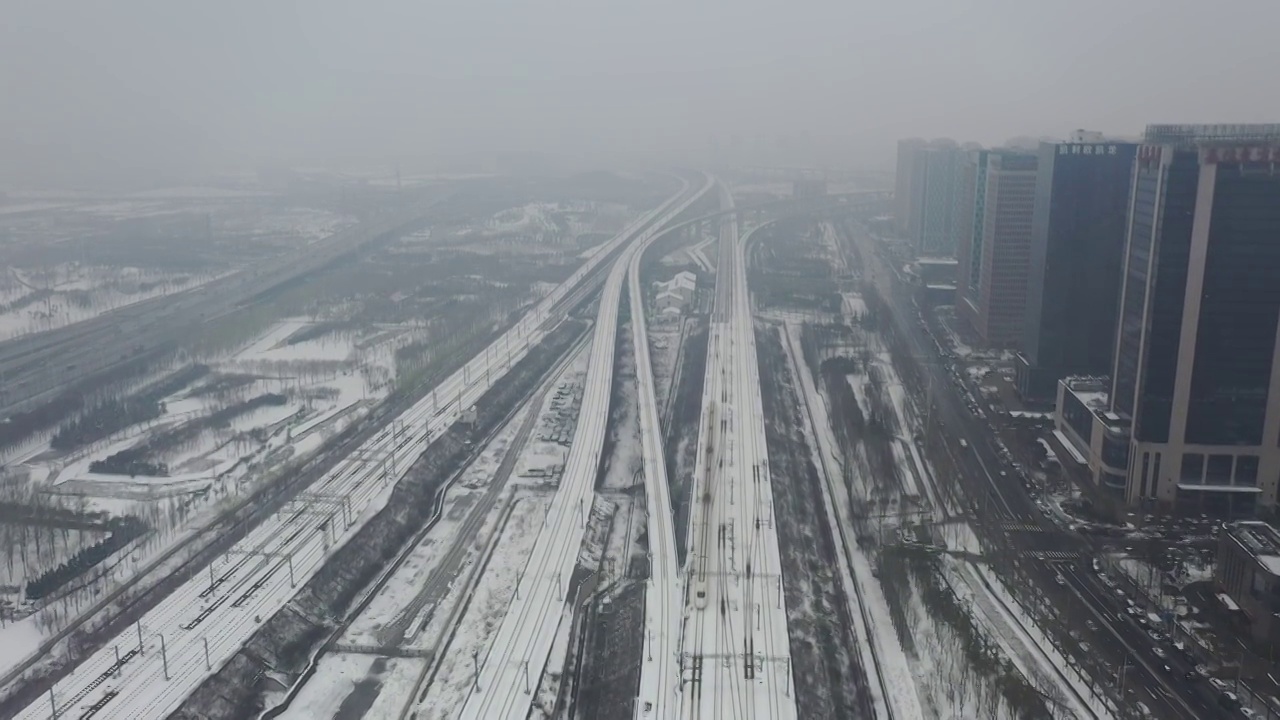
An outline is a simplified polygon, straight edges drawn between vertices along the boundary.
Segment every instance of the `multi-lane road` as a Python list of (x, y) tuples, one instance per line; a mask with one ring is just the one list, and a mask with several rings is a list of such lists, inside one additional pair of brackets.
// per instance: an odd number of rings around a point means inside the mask
[(283, 606), (336, 546), (350, 538), (386, 501), (392, 487), (426, 446), (483, 395), (492, 381), (501, 377), (554, 326), (552, 313), (562, 313), (566, 303), (606, 260), (618, 260), (618, 251), (664, 222), (671, 204), (688, 197), (687, 189), (661, 208), (640, 218), (534, 307), (517, 324), (331, 470), (284, 511), (262, 522), (219, 561), (163, 599), (138, 623), (79, 664), (46, 695), (19, 713), (20, 718), (87, 717), (153, 718), (168, 715), (206, 677), (236, 652), (264, 621)]
[[(763, 422), (756, 350), (743, 252), (736, 215), (730, 214), (722, 222), (718, 248), (719, 258), (695, 470), (686, 575), (685, 613), (681, 652), (682, 689), (680, 718), (792, 718), (797, 716), (791, 681), (788, 632)], [(723, 190), (722, 205), (732, 207), (732, 197)]]
[[(1054, 597), (1053, 601), (1083, 604), (1097, 626), (1096, 651), (1104, 651), (1113, 665), (1127, 667), (1125, 683), (1128, 688), (1139, 682), (1148, 691), (1144, 702), (1159, 718), (1196, 718), (1231, 717), (1229, 712), (1213, 704), (1208, 682), (1184, 679), (1185, 663), (1160, 658), (1154, 653), (1152, 640), (1122, 611), (1114, 592), (1102, 585), (1094, 573), (1078, 569), (1075, 561), (1037, 560), (1030, 546), (1040, 553), (1090, 557), (1093, 551), (1084, 538), (1063, 530), (1047, 519), (1019, 482), (1017, 471), (1000, 455), (992, 429), (985, 419), (968, 411), (958, 393), (947, 390), (953, 383), (932, 339), (918, 322), (911, 290), (880, 257), (880, 249), (864, 230), (854, 236), (865, 265), (863, 278), (873, 284), (891, 312), (897, 330), (923, 373), (921, 382), (932, 384), (933, 411), (944, 426), (948, 441), (964, 447), (954, 455), (965, 477), (974, 483), (968, 488), (984, 527), (1023, 527), (1031, 531), (1003, 540), (1010, 547), (1026, 546), (1025, 556), (1017, 559), (1018, 568)], [(1059, 587), (1055, 577), (1062, 575), (1065, 584)]]

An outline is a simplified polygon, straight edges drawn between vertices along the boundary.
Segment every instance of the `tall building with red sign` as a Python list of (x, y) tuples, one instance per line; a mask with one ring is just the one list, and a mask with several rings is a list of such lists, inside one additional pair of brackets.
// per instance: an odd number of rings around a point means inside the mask
[(1262, 506), (1274, 506), (1280, 473), (1280, 124), (1266, 125), (1150, 125), (1134, 161), (1111, 386), (1107, 433), (1102, 433), (1100, 454), (1122, 471), (1105, 471), (1099, 481), (1123, 493), (1130, 502), (1188, 513), (1246, 517)]

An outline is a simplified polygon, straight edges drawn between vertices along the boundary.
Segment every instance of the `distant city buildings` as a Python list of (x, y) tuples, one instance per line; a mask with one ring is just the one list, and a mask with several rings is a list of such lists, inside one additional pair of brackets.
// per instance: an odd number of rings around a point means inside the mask
[(971, 230), (964, 234), (960, 247), (960, 276), (957, 286), (957, 315), (970, 325), (984, 343), (991, 347), (1014, 348), (1022, 335), (1027, 296), (1033, 215), (1036, 190), (1037, 155), (1015, 150), (980, 150), (969, 153), (965, 174), (973, 176), (973, 191), (969, 195), (966, 181), (964, 206), (971, 209)]
[(825, 174), (811, 171), (803, 171), (793, 183), (793, 198), (812, 198), (825, 196), (828, 192), (828, 182)]
[(895, 185), (895, 217), (899, 230), (909, 239), (916, 254), (922, 256), (952, 255), (955, 251), (957, 235), (954, 225), (957, 215), (958, 189), (962, 181), (967, 151), (948, 138), (928, 142), (916, 139), (900, 141), (898, 147), (898, 175)]
[[(1274, 507), (1280, 474), (1280, 146), (1280, 125), (1151, 125), (1141, 143), (1114, 141), (1098, 133), (1076, 131), (1067, 142), (1041, 142), (1037, 152), (1003, 149), (961, 151), (952, 172), (950, 237), (955, 241), (957, 315), (989, 347), (1017, 349), (1016, 385), (1024, 399), (1056, 399), (1057, 434), (1089, 469), (1095, 482), (1130, 504), (1189, 514), (1247, 517), (1259, 507)], [(947, 255), (919, 251), (938, 226), (927, 212), (930, 178), (941, 178), (949, 143), (899, 142), (898, 224), (918, 255)]]
[(925, 140), (916, 138), (897, 141), (897, 166), (895, 180), (894, 203), (894, 219), (897, 230), (903, 237), (911, 237), (913, 230), (912, 220), (915, 215), (913, 208), (919, 208), (922, 187), (923, 171), (923, 155), (921, 151), (928, 145)]
[(1025, 314), (1015, 366), (1018, 393), (1026, 400), (1047, 400), (1053, 398), (1058, 380), (1069, 375), (1106, 375), (1110, 373), (1127, 225), (1129, 189), (1136, 143), (1106, 141), (1099, 132), (1076, 131), (1069, 142), (1040, 144), (1038, 160)]

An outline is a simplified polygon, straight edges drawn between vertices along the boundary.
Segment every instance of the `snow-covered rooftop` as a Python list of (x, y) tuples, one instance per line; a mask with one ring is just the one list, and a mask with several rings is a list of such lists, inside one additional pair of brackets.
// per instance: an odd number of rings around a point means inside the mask
[(685, 287), (689, 289), (696, 289), (696, 277), (693, 273), (686, 271), (682, 271), (674, 276), (670, 284), (675, 287)]
[(1104, 410), (1109, 405), (1109, 381), (1105, 378), (1078, 376), (1071, 376), (1062, 380), (1067, 390), (1075, 396), (1086, 407), (1094, 411)]
[[(1242, 546), (1272, 575), (1280, 575), (1280, 532), (1269, 524), (1261, 521), (1241, 521), (1231, 525), (1230, 535)], [(1252, 487), (1224, 486), (1210, 486), (1214, 489), (1237, 491), (1251, 491), (1260, 492), (1260, 488)]]

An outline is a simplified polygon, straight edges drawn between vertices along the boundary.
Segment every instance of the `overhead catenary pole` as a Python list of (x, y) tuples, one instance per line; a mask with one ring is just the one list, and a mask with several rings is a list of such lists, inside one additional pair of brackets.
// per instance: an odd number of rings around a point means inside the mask
[(480, 691), (480, 686), (478, 681), (479, 677), (478, 655), (480, 650), (474, 648), (472, 652), (473, 668), (473, 691), (478, 692)]

